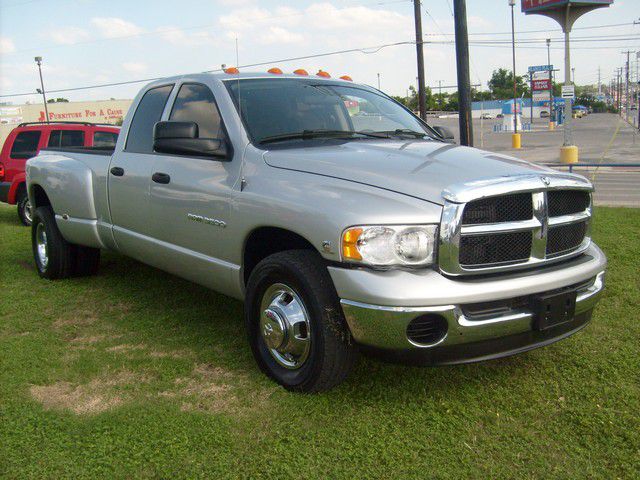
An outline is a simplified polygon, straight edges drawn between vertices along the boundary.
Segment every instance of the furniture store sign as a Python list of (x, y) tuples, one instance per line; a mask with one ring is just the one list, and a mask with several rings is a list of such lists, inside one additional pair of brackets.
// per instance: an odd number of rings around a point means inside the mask
[(126, 112), (122, 109), (103, 108), (95, 110), (87, 109), (75, 111), (63, 112), (55, 112), (49, 111), (49, 118), (47, 119), (44, 111), (40, 111), (40, 116), (38, 121), (66, 121), (100, 119), (110, 119), (115, 120), (123, 117)]

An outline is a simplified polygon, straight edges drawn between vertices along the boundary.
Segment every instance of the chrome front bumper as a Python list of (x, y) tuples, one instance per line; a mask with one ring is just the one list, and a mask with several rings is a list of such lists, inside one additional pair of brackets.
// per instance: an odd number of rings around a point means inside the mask
[[(434, 271), (425, 278), (415, 278), (415, 273), (405, 272), (398, 273), (382, 272), (382, 277), (387, 277), (390, 296), (398, 290), (398, 297), (414, 291), (422, 291), (425, 306), (415, 305), (419, 300), (415, 298), (407, 299), (408, 306), (381, 305), (367, 301), (350, 299), (343, 294), (347, 290), (351, 292), (366, 286), (362, 272), (350, 274), (352, 279), (360, 282), (345, 289), (343, 284), (345, 280), (335, 268), (330, 268), (341, 302), (344, 313), (354, 339), (362, 345), (384, 350), (407, 351), (437, 350), (474, 344), (521, 335), (532, 335), (524, 344), (550, 343), (554, 339), (564, 338), (569, 330), (577, 331), (586, 323), (604, 288), (606, 260), (603, 253), (593, 244), (583, 258), (539, 272), (524, 272), (510, 278), (476, 278), (472, 280), (448, 279)], [(541, 335), (537, 335), (532, 326), (534, 314), (529, 307), (517, 308), (492, 317), (472, 318), (465, 317), (464, 306), (470, 304), (532, 295), (591, 281), (588, 285), (577, 291), (575, 319), (584, 319), (562, 328), (553, 328)], [(445, 318), (449, 326), (446, 335), (436, 343), (428, 345), (418, 345), (407, 338), (407, 328), (412, 319), (428, 313), (435, 313)], [(410, 284), (398, 283), (399, 277), (414, 278)], [(440, 296), (445, 302), (438, 304), (436, 296)], [(375, 284), (372, 288), (380, 288), (381, 284)], [(503, 351), (512, 350), (505, 347)]]

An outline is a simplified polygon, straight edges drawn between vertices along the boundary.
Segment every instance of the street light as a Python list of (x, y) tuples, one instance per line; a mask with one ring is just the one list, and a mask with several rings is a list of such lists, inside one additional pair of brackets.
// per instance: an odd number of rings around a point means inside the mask
[(41, 69), (42, 57), (37, 55), (34, 59), (38, 66), (39, 73), (41, 85), (41, 89), (37, 89), (38, 93), (42, 93), (44, 106), (45, 110), (45, 114), (46, 122), (49, 123), (49, 117), (48, 112), (47, 101), (44, 87), (42, 73)]
[(517, 93), (516, 70), (515, 41), (514, 12), (515, 0), (509, 0), (509, 4), (511, 8), (512, 45), (512, 52), (513, 68), (512, 72), (513, 76), (513, 118), (514, 132), (512, 136), (512, 147), (518, 149), (521, 147), (521, 139), (517, 127)]

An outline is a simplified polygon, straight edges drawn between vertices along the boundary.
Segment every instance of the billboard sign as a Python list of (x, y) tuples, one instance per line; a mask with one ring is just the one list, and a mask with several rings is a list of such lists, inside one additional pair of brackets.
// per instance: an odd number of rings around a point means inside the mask
[(525, 13), (536, 13), (541, 11), (558, 9), (558, 8), (563, 7), (569, 4), (579, 4), (579, 6), (589, 6), (594, 8), (611, 5), (614, 0), (521, 0), (521, 10)]
[(550, 75), (549, 71), (537, 71), (531, 73), (532, 80), (538, 80), (549, 79)]
[(550, 92), (547, 90), (543, 91), (534, 91), (533, 94), (533, 101), (536, 102), (544, 101), (548, 102), (550, 98)]
[(546, 90), (550, 90), (551, 88), (551, 83), (549, 79), (543, 79), (539, 80), (533, 80), (532, 83), (532, 90), (535, 91)]
[(531, 66), (527, 68), (530, 73), (535, 72), (548, 71), (553, 70), (553, 65), (540, 65), (536, 66)]
[(573, 99), (575, 96), (575, 90), (573, 85), (569, 85), (567, 86), (563, 86), (562, 89), (561, 94), (562, 98), (567, 99)]

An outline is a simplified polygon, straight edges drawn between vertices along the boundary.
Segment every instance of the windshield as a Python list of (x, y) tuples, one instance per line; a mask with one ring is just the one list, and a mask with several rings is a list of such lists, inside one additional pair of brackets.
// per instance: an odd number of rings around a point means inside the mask
[(433, 135), (418, 119), (398, 104), (383, 95), (355, 86), (346, 86), (301, 79), (247, 79), (227, 82), (227, 87), (236, 105), (240, 105), (241, 117), (254, 143), (278, 141), (303, 140), (322, 137), (374, 138), (408, 137), (419, 138)]

